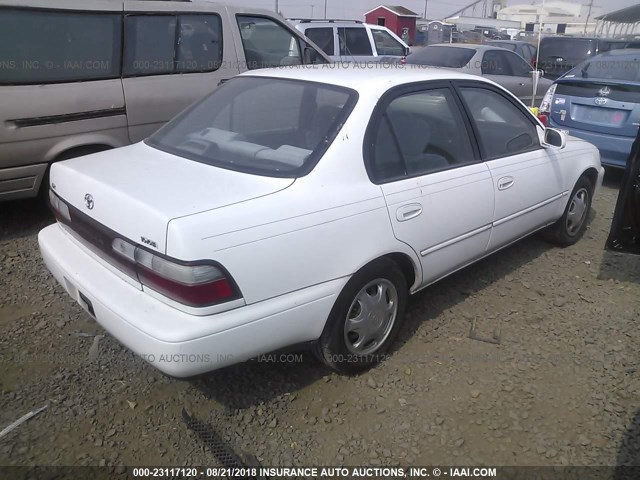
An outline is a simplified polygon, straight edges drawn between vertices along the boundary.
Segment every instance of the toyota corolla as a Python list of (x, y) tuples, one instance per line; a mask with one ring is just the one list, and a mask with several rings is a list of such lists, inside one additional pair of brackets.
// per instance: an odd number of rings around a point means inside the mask
[(57, 163), (51, 169), (50, 201), (58, 222), (39, 232), (39, 243), (46, 265), (67, 292), (114, 337), (162, 371), (175, 376), (192, 376), (293, 345), (310, 344), (320, 359), (339, 372), (353, 373), (380, 362), (402, 325), (409, 295), (537, 230), (561, 246), (573, 245), (585, 231), (591, 201), (604, 176), (597, 149), (593, 145), (543, 126), (512, 93), (485, 79), (445, 70), (419, 68), (375, 69), (331, 65), (256, 71), (233, 78), (142, 143)]

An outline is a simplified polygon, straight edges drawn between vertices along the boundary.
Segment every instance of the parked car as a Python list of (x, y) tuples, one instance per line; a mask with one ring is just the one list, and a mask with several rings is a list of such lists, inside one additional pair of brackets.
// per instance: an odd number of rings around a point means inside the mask
[(555, 79), (560, 77), (583, 61), (592, 58), (601, 53), (616, 49), (627, 48), (634, 46), (633, 42), (623, 42), (610, 39), (590, 38), (568, 37), (544, 37), (541, 41), (539, 46), (540, 50), (538, 58), (538, 67), (544, 71), (547, 78)]
[(232, 79), (167, 124), (143, 143), (53, 164), (51, 171), (51, 202), (58, 222), (39, 232), (39, 244), (46, 265), (67, 292), (117, 339), (162, 371), (175, 376), (189, 376), (243, 361), (287, 346), (310, 342), (321, 360), (340, 372), (357, 372), (382, 360), (403, 322), (407, 296), (539, 229), (560, 245), (572, 245), (582, 236), (591, 201), (604, 176), (596, 147), (544, 126), (507, 90), (485, 79), (442, 69), (406, 68), (394, 73), (386, 69), (363, 69), (354, 64), (251, 71)]
[(485, 45), (507, 49), (517, 54), (529, 62), (529, 64), (533, 66), (536, 62), (536, 58), (537, 48), (529, 42), (513, 40), (493, 40), (485, 43)]
[(438, 45), (431, 45), (418, 50), (407, 57), (407, 63), (447, 68), (485, 77), (503, 86), (514, 94), (527, 105), (538, 102), (553, 82), (544, 78), (538, 78), (535, 97), (532, 103), (534, 78), (531, 65), (520, 56), (508, 50), (491, 46), (464, 44), (440, 44)]
[(547, 92), (540, 106), (539, 113), (545, 116), (550, 126), (563, 129), (574, 136), (585, 139), (599, 148), (603, 164), (614, 167), (624, 168), (640, 123), (640, 49), (625, 49), (606, 52), (584, 62), (556, 81)]
[(115, 1), (26, 0), (22, 1), (0, 0), (0, 152), (0, 201), (35, 196), (38, 192), (51, 162), (134, 143), (146, 137), (187, 106), (211, 91), (220, 83), (247, 69), (329, 61), (324, 54), (276, 14), (267, 11), (227, 6), (204, 1), (181, 2)]
[(371, 62), (392, 61), (396, 59), (404, 59), (410, 52), (410, 48), (400, 37), (384, 26), (366, 24), (359, 21), (339, 20), (320, 20), (291, 19), (297, 29), (320, 47), (331, 60), (343, 62)]
[(608, 250), (636, 255), (640, 255), (640, 129), (636, 137), (626, 164), (624, 176), (622, 181), (606, 246)]

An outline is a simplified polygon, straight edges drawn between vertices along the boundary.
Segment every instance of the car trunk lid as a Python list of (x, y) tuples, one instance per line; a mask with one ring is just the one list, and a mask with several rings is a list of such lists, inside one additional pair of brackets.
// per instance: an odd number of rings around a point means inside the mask
[(130, 240), (166, 254), (166, 234), (168, 222), (173, 219), (227, 206), (274, 193), (290, 186), (295, 180), (290, 178), (275, 178), (232, 171), (191, 161), (153, 148), (142, 142), (131, 146), (65, 161), (53, 165), (51, 172), (51, 187), (63, 200), (102, 225)]
[(557, 86), (551, 106), (551, 118), (555, 124), (566, 127), (612, 135), (635, 137), (640, 123), (640, 86), (611, 80), (564, 78), (557, 81)]

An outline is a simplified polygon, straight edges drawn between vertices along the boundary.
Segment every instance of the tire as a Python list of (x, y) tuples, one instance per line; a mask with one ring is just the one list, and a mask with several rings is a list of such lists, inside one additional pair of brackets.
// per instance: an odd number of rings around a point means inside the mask
[(581, 176), (570, 195), (568, 203), (562, 216), (558, 221), (543, 231), (543, 236), (549, 241), (563, 247), (574, 245), (583, 235), (586, 229), (588, 216), (591, 209), (594, 187), (590, 180), (585, 176)]
[(397, 264), (390, 259), (382, 258), (364, 267), (351, 278), (340, 294), (330, 314), (323, 332), (315, 347), (315, 355), (328, 366), (339, 373), (354, 374), (368, 369), (381, 361), (393, 342), (404, 320), (408, 296), (407, 280)]

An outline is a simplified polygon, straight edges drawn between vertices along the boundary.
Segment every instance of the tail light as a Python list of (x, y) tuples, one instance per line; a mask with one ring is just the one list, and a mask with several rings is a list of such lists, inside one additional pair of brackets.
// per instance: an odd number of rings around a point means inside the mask
[(406, 56), (402, 56), (400, 60), (400, 64), (405, 65), (407, 62), (407, 58)]
[(532, 57), (530, 62), (534, 69), (537, 69), (537, 65), (536, 58), (535, 56), (533, 57)]
[(546, 127), (549, 123), (549, 117), (551, 113), (551, 107), (554, 95), (557, 87), (557, 83), (553, 83), (549, 88), (545, 94), (541, 102), (540, 106), (538, 110), (538, 118)]
[(71, 228), (72, 233), (81, 237), (92, 251), (127, 275), (137, 279), (143, 285), (181, 304), (192, 307), (202, 307), (215, 305), (240, 298), (240, 293), (233, 280), (223, 267), (216, 263), (208, 260), (192, 262), (184, 262), (155, 253), (117, 236), (117, 234), (66, 203), (51, 190), (50, 201), (57, 219)]

